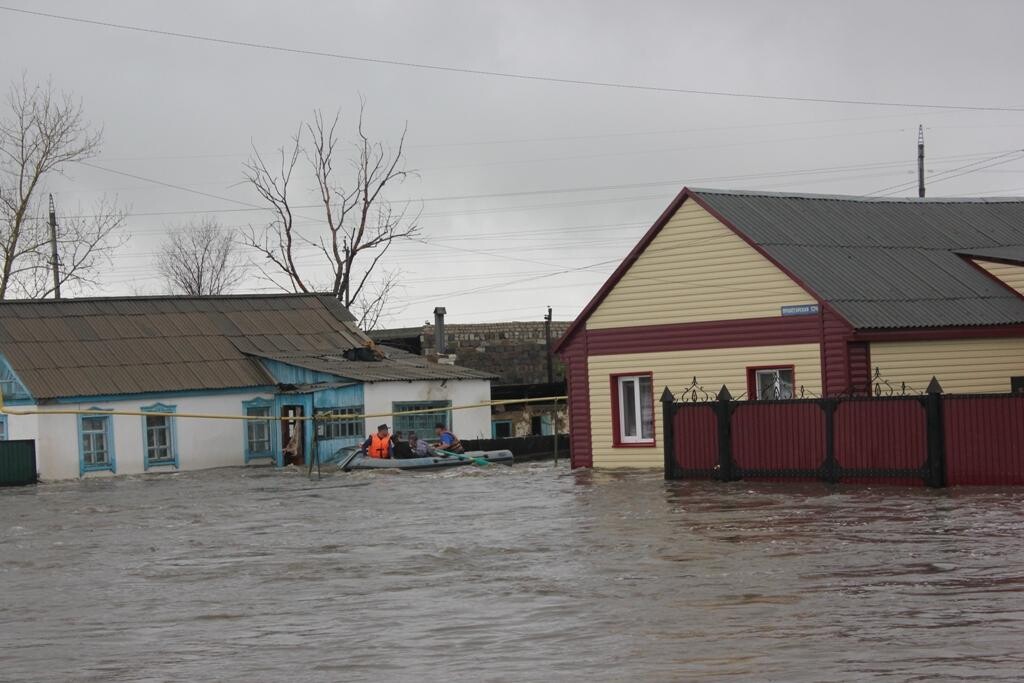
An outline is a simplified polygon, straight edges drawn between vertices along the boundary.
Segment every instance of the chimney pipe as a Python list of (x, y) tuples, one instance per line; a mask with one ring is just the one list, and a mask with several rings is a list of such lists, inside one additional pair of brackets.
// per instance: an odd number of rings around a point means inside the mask
[(438, 355), (443, 357), (447, 352), (445, 325), (444, 317), (446, 314), (446, 309), (443, 307), (437, 307), (434, 309), (435, 323), (435, 328), (434, 332), (435, 340), (435, 348)]

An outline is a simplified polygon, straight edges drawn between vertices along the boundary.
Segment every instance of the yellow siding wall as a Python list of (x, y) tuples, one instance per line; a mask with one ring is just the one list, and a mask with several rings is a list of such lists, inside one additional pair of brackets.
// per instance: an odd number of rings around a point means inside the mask
[(1007, 285), (1022, 295), (1024, 295), (1024, 266), (1011, 265), (999, 263), (975, 260), (976, 264), (984, 269)]
[(764, 257), (692, 200), (687, 200), (587, 320), (587, 329), (602, 329), (646, 325), (779, 316), (781, 305), (815, 304), (815, 300)]
[[(668, 352), (590, 356), (588, 360), (590, 389), (593, 462), (594, 467), (636, 467), (659, 468), (663, 466), (661, 407), (658, 400), (666, 385), (677, 394), (697, 377), (706, 389), (715, 394), (724, 383), (736, 397), (746, 391), (747, 378), (746, 367), (795, 365), (795, 384), (815, 393), (821, 392), (821, 372), (819, 344), (795, 345), (678, 351)], [(652, 372), (655, 402), (656, 448), (613, 447), (613, 421), (611, 395), (611, 375), (632, 373)]]
[(1010, 377), (1024, 375), (1024, 338), (999, 338), (964, 340), (872, 343), (870, 347), (871, 365), (879, 369), (881, 376), (898, 387), (903, 381), (916, 390), (924, 390), (933, 375), (937, 377), (944, 391), (948, 393), (967, 392), (1010, 392)]

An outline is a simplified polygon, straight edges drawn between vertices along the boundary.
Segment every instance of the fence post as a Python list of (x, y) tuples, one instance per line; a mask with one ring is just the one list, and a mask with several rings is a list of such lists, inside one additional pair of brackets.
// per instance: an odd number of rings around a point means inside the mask
[(718, 474), (717, 478), (721, 481), (731, 481), (735, 479), (731, 436), (732, 396), (724, 384), (717, 397), (715, 408), (718, 426)]
[(838, 403), (837, 399), (830, 398), (821, 400), (820, 405), (824, 412), (825, 424), (824, 434), (825, 444), (825, 457), (822, 469), (822, 478), (828, 483), (837, 483), (840, 478), (840, 468), (835, 456), (835, 428), (834, 423), (835, 413)]
[(928, 486), (937, 488), (946, 486), (946, 457), (944, 439), (944, 420), (942, 402), (943, 389), (934, 375), (928, 386), (925, 403), (927, 426), (927, 457), (925, 469), (925, 481)]
[(675, 398), (670, 389), (666, 386), (660, 399), (663, 407), (663, 417), (662, 421), (663, 427), (664, 467), (664, 480), (678, 479), (674, 444), (675, 440)]

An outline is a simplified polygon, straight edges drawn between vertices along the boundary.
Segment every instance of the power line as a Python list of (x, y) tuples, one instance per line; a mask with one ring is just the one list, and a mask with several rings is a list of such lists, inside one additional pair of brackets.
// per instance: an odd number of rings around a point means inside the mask
[[(930, 174), (926, 177), (930, 182), (934, 179), (945, 180), (989, 167), (1015, 161), (1024, 150), (1015, 149), (951, 169)], [(896, 193), (916, 185), (918, 181), (914, 180), (901, 183), (871, 192), (864, 196), (878, 195), (885, 196)], [(963, 173), (956, 173), (963, 170)], [(947, 175), (953, 173), (957, 175)]]
[(0, 5), (0, 10), (14, 13), (108, 28), (204, 42), (363, 63), (368, 63), (416, 69), (527, 81), (639, 91), (776, 101), (891, 107), (911, 107), (940, 110), (1024, 112), (1022, 107), (954, 105), (950, 104), (920, 103), (781, 95), (669, 87), (629, 83), (560, 77), (423, 63), (384, 58), (359, 56), (232, 39), (103, 21), (24, 9)]
[[(882, 162), (877, 162), (722, 176), (717, 176), (617, 184), (504, 192), (426, 197), (418, 199), (397, 199), (393, 203), (452, 201), (508, 197), (518, 197), (620, 190), (664, 186), (680, 187), (685, 183), (697, 183), (761, 179), (829, 173), (842, 173), (859, 170), (880, 169), (906, 165), (905, 159)], [(97, 169), (130, 177), (161, 186), (241, 204), (246, 208), (228, 208), (175, 210), (148, 212), (129, 212), (130, 217), (148, 217), (199, 214), (269, 211), (268, 207), (210, 194), (166, 182), (92, 164), (85, 164)], [(462, 212), (439, 212), (424, 214), (420, 218), (442, 217), (535, 208), (546, 208), (565, 204), (544, 204), (469, 210)], [(933, 157), (935, 161), (948, 161), (988, 156), (994, 152)], [(652, 195), (599, 200), (604, 203), (650, 199)], [(292, 209), (312, 209), (321, 208), (322, 204), (297, 204)], [(65, 215), (65, 218), (95, 218), (91, 214)], [(321, 223), (321, 219), (307, 218), (310, 222)]]

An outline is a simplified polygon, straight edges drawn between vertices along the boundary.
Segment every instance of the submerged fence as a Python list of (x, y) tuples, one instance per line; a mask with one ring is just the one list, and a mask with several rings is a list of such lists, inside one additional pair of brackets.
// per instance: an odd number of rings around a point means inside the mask
[(725, 386), (716, 397), (690, 387), (678, 401), (667, 387), (662, 395), (665, 479), (705, 478), (726, 481), (743, 479), (843, 481), (941, 487), (951, 485), (1024, 485), (1024, 394), (945, 394), (935, 378), (923, 395), (908, 395), (905, 390), (846, 396), (742, 401), (733, 399)]

